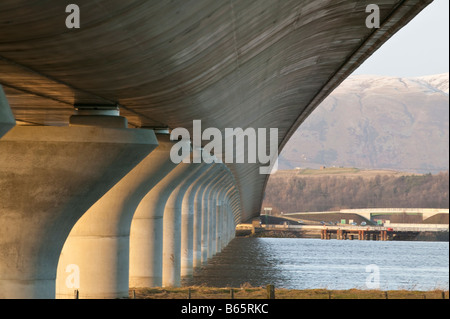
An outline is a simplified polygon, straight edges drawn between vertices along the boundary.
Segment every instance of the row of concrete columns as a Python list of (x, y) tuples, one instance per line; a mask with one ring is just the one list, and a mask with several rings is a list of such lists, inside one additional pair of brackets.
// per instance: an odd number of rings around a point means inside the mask
[[(188, 163), (173, 164), (169, 154), (173, 144), (168, 134), (155, 134), (154, 130), (84, 126), (56, 127), (16, 126), (3, 116), (0, 120), (0, 267), (0, 298), (73, 298), (75, 288), (79, 291), (79, 298), (126, 298), (131, 287), (180, 286), (182, 276), (192, 276), (194, 268), (201, 265), (227, 245), (234, 235), (235, 226), (240, 214), (240, 198), (233, 175), (224, 164)], [(8, 110), (4, 96), (0, 93), (0, 110)]]

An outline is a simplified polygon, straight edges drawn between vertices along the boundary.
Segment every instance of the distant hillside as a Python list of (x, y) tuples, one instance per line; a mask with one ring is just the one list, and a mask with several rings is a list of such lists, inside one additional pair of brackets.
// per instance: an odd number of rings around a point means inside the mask
[(402, 171), (388, 170), (364, 169), (346, 167), (324, 167), (320, 169), (311, 169), (307, 168), (290, 170), (279, 170), (276, 174), (271, 176), (271, 177), (279, 179), (279, 178), (302, 177), (307, 177), (311, 178), (318, 177), (330, 177), (339, 176), (345, 178), (373, 178), (377, 176), (388, 176), (392, 177), (409, 176), (417, 176), (423, 174), (410, 173), (400, 172)]
[(338, 169), (333, 168), (321, 170), (306, 170), (280, 171), (270, 176), (264, 198), (263, 207), (272, 207), (274, 213), (314, 212), (321, 211), (337, 211), (343, 209), (376, 208), (449, 208), (449, 172), (432, 175), (407, 174), (391, 171), (372, 171), (342, 168)]
[(280, 169), (289, 169), (297, 167), (341, 166), (367, 168), (382, 168), (426, 173), (430, 172), (435, 173), (449, 169), (449, 73), (417, 78), (401, 78), (370, 76), (354, 76), (349, 78), (326, 99), (300, 127), (288, 143), (280, 156)]

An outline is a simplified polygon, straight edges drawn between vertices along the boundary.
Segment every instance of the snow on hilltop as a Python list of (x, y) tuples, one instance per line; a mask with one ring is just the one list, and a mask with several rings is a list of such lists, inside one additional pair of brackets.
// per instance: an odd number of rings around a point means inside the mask
[(426, 76), (406, 78), (368, 75), (355, 75), (350, 77), (346, 80), (336, 89), (334, 93), (347, 92), (358, 93), (362, 94), (371, 91), (375, 92), (379, 89), (386, 91), (385, 93), (408, 90), (417, 92), (418, 91), (425, 93), (432, 93), (443, 92), (449, 95), (449, 73), (442, 74)]
[(449, 169), (449, 73), (411, 78), (359, 75), (351, 76), (338, 87), (304, 122), (286, 145), (280, 157), (280, 168), (331, 166), (349, 166), (361, 168), (383, 168), (421, 172), (436, 172)]
[(449, 73), (445, 73), (443, 74), (427, 76), (416, 78), (417, 80), (422, 81), (429, 84), (429, 85), (446, 93), (449, 94)]

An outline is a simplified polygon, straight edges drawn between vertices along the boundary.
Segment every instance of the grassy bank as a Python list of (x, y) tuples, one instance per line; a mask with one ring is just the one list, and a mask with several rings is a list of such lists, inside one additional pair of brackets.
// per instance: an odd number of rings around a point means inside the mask
[[(276, 289), (275, 294), (276, 299), (444, 299), (449, 299), (449, 292), (440, 290), (426, 291), (418, 291), (402, 290), (395, 291), (363, 290), (356, 289), (346, 290), (331, 290), (323, 289), (301, 290)], [(199, 287), (186, 287), (182, 288), (166, 288), (130, 289), (130, 298), (143, 299), (190, 299), (220, 299), (267, 299), (267, 292), (266, 288), (221, 288)]]

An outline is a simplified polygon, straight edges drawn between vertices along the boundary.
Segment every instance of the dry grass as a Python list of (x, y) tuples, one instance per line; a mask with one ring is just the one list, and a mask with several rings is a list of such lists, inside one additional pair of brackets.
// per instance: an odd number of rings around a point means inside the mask
[[(402, 290), (394, 291), (366, 290), (353, 289), (347, 290), (331, 290), (323, 289), (301, 290), (276, 289), (276, 299), (387, 299), (444, 299), (449, 299), (449, 292), (441, 290), (425, 291), (418, 291)], [(231, 288), (214, 288), (195, 286), (197, 287), (171, 288), (159, 288), (137, 289), (132, 288), (130, 291), (130, 299), (135, 295), (136, 299), (189, 299), (189, 294), (191, 299), (232, 299), (231, 292)], [(233, 288), (233, 299), (266, 299), (267, 295), (266, 288), (255, 288), (244, 285), (240, 288)]]

